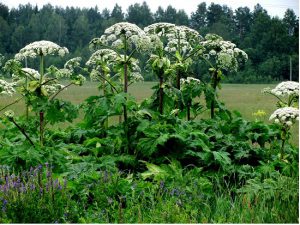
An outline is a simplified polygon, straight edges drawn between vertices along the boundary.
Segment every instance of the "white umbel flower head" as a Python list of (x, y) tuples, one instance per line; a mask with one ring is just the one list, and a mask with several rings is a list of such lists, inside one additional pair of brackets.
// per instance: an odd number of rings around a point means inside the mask
[(144, 81), (144, 79), (142, 75), (138, 72), (133, 72), (129, 74), (129, 79), (131, 83), (135, 83), (137, 82)]
[(280, 108), (273, 112), (274, 113), (270, 116), (269, 120), (273, 120), (274, 118), (275, 123), (280, 123), (288, 127), (292, 126), (292, 124), (294, 124), (296, 120), (299, 120), (299, 109), (291, 107), (283, 107), (285, 108)]
[(47, 85), (43, 85), (43, 86), (47, 92), (49, 96), (55, 93), (59, 90), (65, 87), (64, 85), (60, 84), (56, 83), (58, 84)]
[(99, 46), (103, 46), (107, 45), (111, 46), (116, 49), (123, 49), (125, 48), (124, 41), (126, 41), (126, 43), (127, 49), (131, 50), (135, 49), (143, 51), (148, 49), (149, 47), (150, 49), (150, 39), (145, 33), (145, 32), (136, 25), (131, 23), (125, 22), (121, 22), (113, 25), (105, 30), (104, 34), (99, 38), (94, 38), (90, 43), (90, 48), (94, 49), (98, 47)]
[(166, 35), (168, 40), (167, 47), (166, 45), (165, 50), (171, 53), (173, 53), (180, 50), (180, 54), (183, 55), (187, 54), (189, 52), (193, 51), (193, 46), (198, 43), (203, 39), (197, 31), (185, 26), (175, 26), (175, 29), (171, 29), (167, 35)]
[(293, 95), (295, 96), (299, 96), (299, 84), (298, 82), (290, 81), (285, 81), (287, 82), (282, 82), (277, 85), (274, 89), (270, 90), (271, 93), (277, 96), (289, 96)]
[(65, 63), (64, 65), (64, 69), (69, 69), (67, 70), (75, 71), (73, 70), (77, 67), (80, 67), (80, 63), (82, 59), (81, 57), (74, 57), (76, 58), (72, 58)]
[(8, 83), (7, 81), (3, 80), (0, 79), (0, 95), (7, 95), (11, 96), (15, 91), (14, 87), (13, 89), (14, 83)]
[(17, 60), (22, 60), (27, 57), (32, 58), (36, 58), (37, 56), (56, 55), (63, 57), (64, 55), (69, 53), (68, 49), (64, 47), (62, 47), (50, 41), (47, 41), (43, 40), (41, 41), (37, 41), (30, 44), (29, 44), (20, 50), (18, 54), (14, 55)]
[(118, 56), (116, 52), (110, 49), (100, 49), (93, 53), (87, 62), (86, 65), (90, 66), (93, 65), (97, 65), (98, 62), (103, 63), (101, 62), (106, 62), (108, 63), (113, 61), (117, 59)]
[(224, 41), (223, 38), (215, 34), (207, 34), (201, 44), (205, 49), (205, 54), (209, 55), (209, 59), (213, 59), (217, 65), (218, 68), (228, 71), (237, 71), (239, 63), (247, 62), (248, 58), (247, 54), (243, 51), (241, 49), (237, 48), (235, 44), (229, 41)]
[(38, 71), (34, 69), (28, 68), (22, 68), (22, 70), (26, 76), (30, 78), (32, 80), (38, 80), (40, 79), (40, 75)]

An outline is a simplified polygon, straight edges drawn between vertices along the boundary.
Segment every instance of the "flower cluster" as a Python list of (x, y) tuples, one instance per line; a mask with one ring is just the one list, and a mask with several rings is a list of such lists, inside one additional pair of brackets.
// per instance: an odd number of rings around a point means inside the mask
[(199, 43), (200, 42), (202, 38), (198, 32), (197, 31), (185, 26), (176, 26), (175, 28), (170, 30), (170, 32), (166, 35), (168, 40), (168, 44), (165, 48), (166, 51), (174, 53), (174, 52), (179, 51), (183, 55), (187, 53), (187, 52), (191, 52), (194, 48), (194, 45)]
[(45, 40), (41, 41), (37, 41), (30, 44), (29, 44), (20, 50), (18, 54), (14, 55), (17, 60), (22, 60), (26, 58), (27, 57), (32, 58), (36, 58), (37, 56), (56, 55), (56, 54), (63, 57), (64, 55), (69, 53), (68, 49), (64, 47), (60, 47), (60, 46), (50, 41), (46, 41)]
[(10, 110), (7, 111), (3, 114), (10, 119), (14, 117), (14, 111)]
[(269, 120), (274, 120), (275, 123), (279, 123), (283, 124), (283, 125), (288, 127), (292, 126), (295, 122), (297, 120), (299, 120), (299, 109), (291, 107), (283, 107), (285, 108), (280, 108), (273, 112), (274, 113), (270, 116)]
[(37, 80), (37, 82), (40, 78), (40, 75), (38, 71), (34, 69), (30, 68), (22, 68), (20, 72), (16, 75), (17, 74), (12, 74), (12, 78), (16, 85), (16, 86), (20, 86), (26, 83), (24, 78), (26, 77), (30, 80), (29, 81)]
[(9, 95), (11, 96), (15, 91), (14, 87), (12, 87), (16, 84), (12, 83), (8, 83), (7, 81), (3, 80), (0, 79), (0, 95), (5, 94), (5, 95)]
[(165, 35), (169, 33), (175, 31), (175, 24), (168, 23), (164, 23), (160, 22), (161, 23), (155, 23), (148, 26), (144, 28), (144, 30), (148, 37), (150, 37), (151, 47), (153, 49), (163, 49), (163, 40), (160, 38), (167, 36)]
[(80, 57), (76, 57), (74, 58), (73, 58), (67, 61), (64, 65), (64, 69), (71, 70), (69, 71), (74, 71), (76, 67), (80, 67), (80, 61), (83, 59)]
[(149, 34), (155, 35), (161, 36), (159, 37), (164, 36), (171, 31), (174, 31), (175, 29), (175, 24), (169, 23), (165, 23), (161, 22), (159, 23), (155, 23), (148, 26), (144, 28), (145, 33), (149, 35)]
[(142, 75), (138, 72), (133, 72), (129, 74), (129, 79), (131, 83), (135, 83), (137, 82), (144, 81), (144, 79)]
[(125, 49), (125, 44), (127, 49), (127, 50), (131, 50), (135, 49), (143, 51), (148, 49), (150, 46), (150, 38), (146, 35), (144, 31), (137, 26), (137, 25), (126, 22), (119, 22), (121, 23), (117, 23), (110, 27), (106, 29), (104, 33), (100, 38), (96, 38), (94, 39), (90, 42), (90, 46), (91, 48), (95, 48), (100, 45), (101, 46), (111, 46), (112, 48), (120, 50), (121, 49)]
[(181, 88), (184, 88), (185, 85), (198, 85), (202, 82), (200, 80), (192, 77), (187, 77), (186, 79), (182, 78), (180, 80)]
[(110, 49), (100, 49), (93, 53), (87, 62), (86, 65), (90, 66), (93, 65), (97, 65), (99, 63), (108, 62), (106, 63), (112, 62), (116, 60), (118, 56), (116, 52)]
[(262, 110), (258, 110), (257, 112), (252, 113), (253, 116), (258, 117), (262, 117), (266, 116), (266, 112)]
[[(42, 82), (42, 89), (44, 89), (46, 91), (41, 93), (45, 94), (43, 95), (49, 96), (55, 93), (59, 90), (65, 87), (64, 86), (64, 85), (57, 83), (58, 82), (54, 80), (50, 82), (46, 82), (48, 83), (47, 84), (43, 84), (46, 80), (47, 81), (47, 75), (49, 74), (46, 74)], [(29, 78), (29, 82), (32, 81), (39, 81), (40, 77), (40, 76), (39, 72), (33, 69), (29, 68), (22, 68), (21, 70), (23, 75), (24, 75)], [(15, 85), (19, 87), (25, 85), (25, 79), (19, 76), (17, 76), (13, 74), (12, 76), (13, 80), (15, 83)], [(66, 70), (68, 69), (63, 69), (61, 70), (57, 69), (56, 74), (56, 76), (58, 72), (62, 72), (62, 70)]]
[(299, 96), (299, 84), (298, 82), (290, 81), (285, 81), (287, 82), (282, 82), (277, 85), (274, 89), (270, 90), (270, 94), (271, 93), (277, 96), (289, 96), (293, 95), (295, 96)]
[(38, 80), (40, 79), (40, 75), (38, 71), (34, 69), (28, 68), (22, 68), (21, 70), (24, 72), (25, 76), (26, 76), (32, 80)]
[(214, 59), (216, 64), (218, 68), (223, 69), (229, 71), (236, 71), (238, 67), (238, 64), (241, 63), (245, 62), (249, 59), (248, 58), (247, 54), (243, 51), (241, 49), (237, 48), (235, 44), (230, 42), (231, 41), (224, 41), (223, 38), (215, 34), (207, 34), (204, 39), (201, 43), (205, 49), (205, 52), (206, 58), (210, 59), (210, 58)]
[(52, 65), (48, 68), (49, 72), (44, 75), (49, 77), (52, 76), (52, 75), (58, 79), (63, 78), (70, 78), (72, 76), (73, 72), (74, 71), (65, 68), (59, 69)]
[(55, 93), (66, 86), (63, 85), (58, 83), (55, 83), (51, 85), (43, 85), (43, 87), (44, 87), (46, 91), (49, 96)]

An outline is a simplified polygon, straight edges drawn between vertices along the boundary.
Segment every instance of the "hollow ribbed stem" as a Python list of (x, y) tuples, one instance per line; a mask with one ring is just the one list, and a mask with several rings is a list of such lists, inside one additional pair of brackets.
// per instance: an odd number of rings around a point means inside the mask
[(162, 116), (163, 112), (163, 99), (164, 95), (163, 88), (163, 77), (161, 74), (159, 77), (159, 111)]
[(189, 101), (187, 105), (187, 120), (190, 121), (191, 119), (190, 106), (191, 108), (191, 102)]
[(287, 132), (287, 131), (284, 127), (282, 130), (281, 136), (282, 142), (280, 152), (281, 155), (280, 158), (282, 161), (284, 157), (284, 148), (286, 140)]
[(216, 93), (217, 81), (217, 71), (214, 71), (212, 79), (212, 85), (214, 92), (214, 96), (212, 100), (211, 101), (211, 118), (214, 118), (215, 100), (216, 95), (215, 91)]

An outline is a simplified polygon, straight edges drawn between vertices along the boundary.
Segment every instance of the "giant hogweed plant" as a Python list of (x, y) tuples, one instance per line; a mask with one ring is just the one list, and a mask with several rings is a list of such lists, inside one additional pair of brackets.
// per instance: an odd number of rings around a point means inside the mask
[(128, 110), (127, 103), (128, 95), (129, 77), (132, 72), (133, 71), (137, 61), (133, 56), (138, 52), (142, 52), (147, 51), (150, 45), (150, 40), (148, 36), (146, 36), (144, 31), (140, 29), (137, 25), (125, 22), (121, 22), (113, 25), (105, 30), (103, 35), (99, 38), (94, 38), (90, 43), (90, 47), (95, 49), (100, 48), (107, 48), (115, 51), (118, 56), (116, 60), (116, 64), (113, 69), (118, 73), (120, 78), (123, 85), (124, 100), (123, 103), (124, 130), (127, 141), (127, 152), (129, 148), (128, 119)]
[(290, 129), (295, 122), (299, 119), (299, 111), (298, 107), (299, 95), (299, 83), (291, 81), (282, 82), (277, 85), (274, 89), (267, 88), (262, 91), (265, 93), (270, 94), (278, 99), (276, 104), (277, 108), (270, 117), (269, 120), (274, 120), (275, 123), (280, 125), (281, 132), (280, 139), (281, 137), (280, 159), (284, 160), (285, 148), (285, 143), (289, 141), (290, 135)]
[(151, 54), (149, 58), (148, 62), (151, 66), (152, 71), (153, 71), (158, 78), (159, 80), (159, 96), (158, 94), (159, 102), (159, 110), (160, 114), (163, 114), (163, 109), (164, 89), (164, 85), (165, 87), (164, 81), (167, 75), (169, 75), (169, 72), (171, 64), (169, 59), (164, 50), (166, 46), (166, 34), (170, 31), (168, 30), (174, 29), (175, 25), (174, 24), (166, 23), (156, 23), (151, 25), (144, 28), (145, 33), (150, 37), (152, 47), (150, 52)]
[[(176, 107), (181, 106), (180, 102), (180, 79), (188, 76), (190, 67), (192, 63), (192, 58), (202, 53), (202, 47), (199, 45), (201, 37), (197, 31), (184, 26), (175, 26), (174, 24), (166, 23), (155, 23), (144, 28), (144, 30), (151, 39), (152, 47), (149, 61), (154, 72), (158, 76), (160, 84), (159, 85), (159, 110), (162, 115), (164, 90), (170, 87), (163, 82), (167, 79), (173, 83), (177, 90), (173, 89), (171, 91), (176, 93), (174, 101), (176, 102)], [(173, 81), (175, 76), (175, 82)]]
[[(129, 79), (129, 75), (132, 71), (133, 63), (135, 61), (133, 57), (136, 52), (142, 52), (148, 49), (150, 45), (149, 37), (146, 36), (143, 30), (140, 29), (137, 25), (125, 22), (121, 22), (113, 25), (105, 30), (103, 35), (99, 38), (94, 38), (90, 43), (90, 48), (107, 48), (113, 50), (118, 56), (116, 62), (115, 69), (120, 75), (123, 85), (123, 92), (126, 93), (128, 92)], [(125, 124), (127, 122), (128, 116), (126, 104), (124, 104), (124, 108), (123, 112)]]
[(193, 61), (193, 58), (197, 56), (202, 54), (204, 48), (200, 45), (202, 38), (197, 31), (185, 26), (176, 26), (166, 34), (167, 40), (167, 45), (164, 50), (170, 55), (172, 56), (173, 69), (176, 71), (176, 88), (180, 91), (180, 78), (186, 78), (189, 72), (189, 69)]
[[(22, 97), (0, 110), (2, 110), (24, 98), (25, 98), (26, 108), (26, 116), (28, 119), (28, 114), (29, 108), (36, 113), (37, 117), (39, 117), (39, 131), (40, 146), (43, 147), (44, 143), (44, 135), (45, 127), (48, 122), (53, 123), (67, 120), (72, 121), (76, 115), (74, 108), (70, 103), (61, 101), (55, 98), (60, 92), (73, 84), (78, 85), (82, 85), (85, 79), (81, 74), (75, 73), (75, 68), (80, 66), (79, 65), (80, 58), (71, 59), (65, 64), (64, 69), (58, 69), (51, 65), (46, 72), (45, 63), (45, 57), (48, 55), (56, 55), (63, 56), (68, 53), (68, 50), (50, 41), (38, 41), (30, 44), (21, 49), (19, 53), (16, 55), (14, 60), (9, 60), (5, 66), (6, 70), (10, 72), (14, 81), (13, 85)], [(40, 62), (39, 72), (30, 68), (22, 68), (21, 61), (28, 57), (33, 58), (39, 58)], [(59, 78), (66, 77), (70, 78), (70, 83), (65, 86), (59, 83)], [(8, 118), (12, 121), (12, 113), (8, 111), (7, 115), (11, 115)], [(24, 129), (22, 127), (21, 132), (23, 133)]]
[[(123, 89), (123, 78), (122, 73), (123, 66), (120, 67), (125, 56), (123, 55), (118, 55), (114, 50), (108, 49), (100, 49), (94, 52), (86, 64), (91, 69), (90, 76), (91, 80), (99, 82), (99, 89), (103, 91), (103, 96), (99, 100), (106, 101), (110, 101), (110, 98), (122, 97)], [(132, 57), (129, 64), (127, 68), (129, 72), (128, 77), (128, 87), (135, 82), (141, 81), (144, 79), (140, 73), (140, 68), (138, 65), (139, 61)], [(106, 113), (107, 117), (104, 122), (105, 127), (108, 128), (108, 119), (109, 113)], [(121, 115), (119, 115), (119, 119), (121, 122)], [(127, 96), (123, 95), (126, 101)]]
[(209, 71), (211, 75), (211, 82), (210, 87), (212, 88), (212, 92), (208, 90), (206, 100), (209, 106), (210, 106), (210, 110), (211, 118), (213, 118), (215, 114), (215, 109), (217, 101), (216, 102), (217, 94), (217, 88), (221, 88), (220, 82), (224, 76), (224, 72), (237, 71), (239, 65), (244, 63), (249, 59), (246, 53), (240, 49), (236, 47), (236, 46), (233, 42), (223, 40), (223, 38), (215, 34), (207, 34), (200, 44), (204, 47), (203, 55), (200, 55), (200, 58), (206, 62), (210, 67)]

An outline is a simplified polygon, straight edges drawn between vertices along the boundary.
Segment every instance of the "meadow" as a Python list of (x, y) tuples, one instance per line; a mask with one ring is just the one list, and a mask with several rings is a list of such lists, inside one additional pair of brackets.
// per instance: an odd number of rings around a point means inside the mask
[[(253, 114), (259, 110), (265, 110), (266, 116), (258, 118), (266, 123), (270, 124), (269, 117), (276, 108), (276, 99), (268, 94), (263, 94), (262, 90), (267, 87), (274, 88), (276, 84), (223, 84), (219, 94), (221, 101), (224, 102), (226, 107), (231, 111), (236, 110), (240, 112), (244, 118), (251, 121), (256, 119)], [(96, 82), (87, 82), (81, 87), (71, 86), (59, 95), (59, 98), (72, 102), (74, 104), (81, 104), (86, 99), (91, 96), (98, 95), (102, 92), (98, 90)], [(133, 84), (129, 87), (129, 92), (135, 97), (138, 102), (141, 102), (142, 100), (151, 96), (153, 92), (152, 88), (157, 82), (141, 82)], [(291, 139), (291, 143), (299, 147), (299, 122), (291, 130), (292, 135)], [(22, 115), (25, 111), (25, 106), (23, 101), (21, 101), (8, 108), (15, 111), (17, 115)], [(18, 95), (17, 94), (12, 97), (0, 96), (0, 107), (4, 106), (16, 99)], [(64, 123), (62, 124), (55, 125), (56, 128), (70, 126), (70, 123)], [(83, 115), (81, 112), (79, 118), (74, 121), (74, 123), (82, 121)], [(118, 119), (116, 118), (110, 118), (110, 123), (115, 124)], [(208, 118), (208, 113), (204, 113), (202, 117)], [(204, 104), (204, 99), (199, 100)]]

